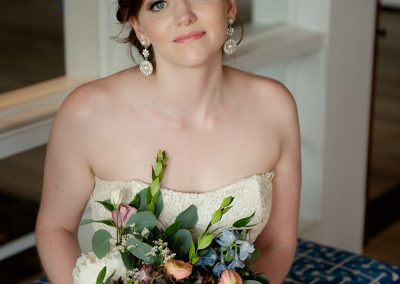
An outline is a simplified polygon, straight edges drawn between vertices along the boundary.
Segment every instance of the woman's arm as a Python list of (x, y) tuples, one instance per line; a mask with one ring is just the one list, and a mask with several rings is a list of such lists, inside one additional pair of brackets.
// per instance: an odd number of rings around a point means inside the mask
[(273, 194), (271, 215), (267, 225), (259, 236), (256, 241), (256, 246), (262, 253), (255, 266), (255, 271), (263, 273), (268, 276), (271, 284), (282, 283), (286, 277), (292, 263), (296, 248), (297, 241), (298, 217), (300, 196), (301, 174), (300, 143), (300, 139), (298, 117), (296, 105), (293, 98), (286, 88), (281, 86), (277, 88), (277, 96), (279, 97), (276, 102), (279, 116), (277, 119), (279, 126), (281, 146), (281, 152), (278, 163), (275, 168), (275, 176), (273, 182)]
[(86, 120), (89, 114), (83, 110), (79, 94), (71, 94), (57, 114), (52, 130), (47, 148), (43, 186), (42, 198), (36, 226), (37, 245), (41, 261), (51, 283), (72, 283), (72, 271), (81, 252), (77, 239), (77, 232), (81, 217), (93, 187), (93, 175), (87, 161), (87, 143), (88, 124)]

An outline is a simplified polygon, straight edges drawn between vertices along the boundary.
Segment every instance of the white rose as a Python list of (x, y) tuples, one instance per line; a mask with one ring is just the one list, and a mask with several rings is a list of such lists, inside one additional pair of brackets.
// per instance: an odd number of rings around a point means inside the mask
[(107, 270), (105, 278), (106, 279), (111, 276), (114, 271), (116, 272), (110, 280), (117, 280), (125, 274), (126, 274), (127, 270), (123, 262), (119, 251), (114, 250), (105, 257), (101, 259), (98, 259), (95, 254), (91, 252), (87, 254), (82, 254), (82, 256), (77, 259), (76, 265), (73, 271), (74, 284), (83, 284), (96, 283), (96, 280), (100, 271), (106, 266)]
[(118, 208), (119, 206), (122, 202), (123, 197), (123, 193), (118, 189), (116, 189), (111, 192), (110, 199), (111, 202), (115, 208)]

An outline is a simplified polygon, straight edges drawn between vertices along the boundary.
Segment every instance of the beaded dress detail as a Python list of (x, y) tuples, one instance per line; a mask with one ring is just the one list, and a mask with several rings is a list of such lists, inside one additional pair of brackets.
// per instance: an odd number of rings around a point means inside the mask
[[(194, 236), (197, 236), (205, 230), (209, 222), (214, 211), (218, 209), (223, 199), (228, 196), (234, 196), (233, 206), (214, 227), (221, 227), (220, 231), (227, 228), (230, 228), (235, 221), (248, 216), (255, 212), (255, 215), (250, 224), (256, 224), (252, 229), (250, 235), (250, 239), (253, 243), (267, 223), (269, 218), (272, 204), (272, 179), (275, 173), (269, 172), (270, 173), (257, 174), (244, 178), (240, 179), (233, 183), (216, 189), (212, 191), (203, 193), (188, 193), (171, 190), (161, 186), (160, 190), (163, 196), (164, 207), (159, 218), (164, 225), (168, 226), (174, 223), (176, 216), (192, 204), (196, 206), (198, 211), (198, 222), (192, 231)], [(123, 203), (129, 203), (139, 191), (149, 186), (146, 182), (138, 180), (126, 180), (107, 181), (95, 176), (95, 186), (89, 202), (92, 209), (92, 219), (97, 220), (110, 219), (110, 213), (103, 206), (96, 202), (109, 199), (111, 191), (115, 189), (119, 189), (123, 191)], [(93, 230), (105, 229), (113, 233), (114, 230), (104, 224), (93, 223)]]

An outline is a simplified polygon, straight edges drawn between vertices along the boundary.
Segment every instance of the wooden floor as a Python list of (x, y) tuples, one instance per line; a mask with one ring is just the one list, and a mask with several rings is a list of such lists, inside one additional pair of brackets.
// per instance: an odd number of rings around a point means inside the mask
[[(400, 13), (384, 12), (382, 16), (382, 22), (381, 26), (387, 29), (387, 37), (379, 40), (380, 47), (376, 97), (371, 176), (369, 176), (369, 199), (379, 198), (391, 187), (400, 182), (400, 21)], [(8, 14), (10, 10), (0, 9), (0, 33), (10, 28), (19, 31), (16, 36), (13, 32), (6, 32), (8, 39), (4, 43), (4, 37), (0, 37), (0, 46), (3, 50), (0, 54), (0, 91), (8, 90), (48, 78), (54, 77), (63, 73), (62, 40), (58, 34), (41, 42), (31, 43), (32, 48), (28, 48), (24, 41), (30, 41), (41, 38), (40, 26), (52, 34), (54, 26), (36, 23), (27, 15), (24, 21), (14, 19)], [(38, 201), (40, 197), (45, 150), (44, 146), (0, 161), (0, 192), (9, 193), (33, 201)], [(400, 221), (370, 240), (363, 253), (376, 259), (400, 265)], [(28, 0), (23, 3), (10, 1), (13, 10), (19, 11), (23, 5), (33, 5), (29, 11), (42, 10), (44, 4), (58, 11), (60, 7), (60, 1), (47, 0), (39, 1)], [(9, 270), (10, 278), (9, 284), (18, 282), (19, 268), (15, 271)], [(29, 18), (31, 22), (27, 27), (28, 31), (20, 31), (18, 24), (25, 24)], [(22, 259), (31, 259), (37, 263), (37, 256), (31, 255), (28, 258), (25, 254)], [(1, 210), (11, 210), (7, 208), (0, 208), (0, 217), (6, 215)], [(3, 51), (11, 51), (11, 55), (5, 56)], [(23, 263), (14, 258), (12, 263)], [(0, 262), (0, 267), (6, 267), (4, 262)], [(31, 222), (34, 222), (35, 214), (32, 214)], [(19, 267), (9, 263), (7, 267)], [(41, 272), (36, 270), (32, 275)], [(32, 31), (31, 36), (25, 36)], [(29, 254), (36, 254), (30, 250)], [(61, 57), (56, 59), (56, 54)]]

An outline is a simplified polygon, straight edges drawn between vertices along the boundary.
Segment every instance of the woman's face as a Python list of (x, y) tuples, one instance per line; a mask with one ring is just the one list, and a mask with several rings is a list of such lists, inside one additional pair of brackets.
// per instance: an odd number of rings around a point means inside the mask
[(143, 4), (139, 12), (137, 19), (132, 18), (131, 21), (139, 40), (145, 40), (147, 45), (152, 44), (156, 57), (157, 63), (165, 61), (182, 66), (194, 66), (203, 64), (218, 54), (221, 55), (221, 48), (227, 37), (227, 28), (229, 19), (235, 19), (236, 15), (236, 4), (235, 0), (144, 0)]

